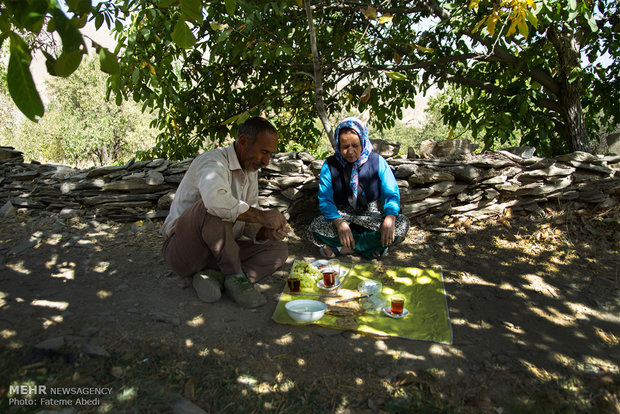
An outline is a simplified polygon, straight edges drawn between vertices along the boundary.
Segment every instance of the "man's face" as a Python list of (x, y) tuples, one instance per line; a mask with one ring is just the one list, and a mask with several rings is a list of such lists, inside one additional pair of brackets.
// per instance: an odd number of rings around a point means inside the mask
[(238, 138), (237, 153), (240, 163), (243, 169), (249, 172), (257, 171), (261, 168), (269, 164), (272, 155), (276, 149), (278, 141), (278, 135), (272, 132), (265, 130), (257, 134), (255, 142), (250, 146), (247, 136), (242, 135)]

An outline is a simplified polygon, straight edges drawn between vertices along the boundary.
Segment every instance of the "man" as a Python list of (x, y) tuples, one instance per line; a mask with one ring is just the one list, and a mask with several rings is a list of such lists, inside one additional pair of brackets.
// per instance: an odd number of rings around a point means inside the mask
[(268, 164), (278, 144), (278, 133), (274, 126), (264, 118), (254, 117), (240, 125), (236, 142), (225, 148), (219, 148), (203, 153), (194, 159), (179, 186), (167, 217), (162, 227), (164, 237), (163, 254), (167, 263), (179, 276), (193, 276), (193, 286), (201, 300), (212, 303), (220, 299), (222, 290), (241, 306), (252, 308), (264, 305), (266, 300), (253, 284), (283, 265), (288, 255), (288, 249), (283, 240), (287, 233), (287, 221), (278, 210), (258, 210), (258, 170)]

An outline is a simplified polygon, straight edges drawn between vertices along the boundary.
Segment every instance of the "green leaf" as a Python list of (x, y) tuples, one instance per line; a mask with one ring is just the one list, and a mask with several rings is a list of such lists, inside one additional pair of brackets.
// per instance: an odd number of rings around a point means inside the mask
[(13, 100), (22, 113), (27, 116), (30, 120), (35, 121), (44, 114), (44, 107), (31, 75), (29, 68), (30, 63), (32, 59), (26, 44), (18, 35), (11, 35), (10, 56), (6, 76), (9, 92)]
[(179, 0), (160, 0), (159, 3), (159, 7), (161, 8), (165, 8), (170, 6), (174, 3), (178, 1)]
[(218, 22), (212, 22), (211, 21), (210, 26), (213, 30), (224, 30), (228, 28), (230, 26), (227, 24), (222, 24)]
[(185, 21), (179, 20), (175, 26), (172, 36), (173, 41), (180, 47), (184, 49), (190, 48), (196, 43), (196, 39)]
[(53, 11), (54, 23), (54, 27), (61, 37), (63, 46), (63, 51), (70, 52), (77, 50), (84, 44), (82, 35), (73, 23), (67, 18), (61, 10), (58, 9)]
[(21, 26), (37, 34), (40, 32), (46, 15), (48, 11), (48, 3), (44, 0), (31, 0), (27, 2), (22, 2), (13, 8), (15, 17)]
[(53, 76), (56, 76), (56, 68), (55, 70), (56, 59), (52, 55), (45, 51), (42, 51), (46, 59), (45, 63), (48, 73)]
[(237, 125), (239, 125), (246, 121), (248, 118), (249, 120), (250, 115), (248, 111), (243, 112), (245, 113), (240, 114), (242, 115), (237, 119)]
[(574, 21), (579, 16), (579, 12), (575, 10), (573, 10), (569, 12), (568, 21)]
[(192, 20), (198, 22), (202, 22), (203, 19), (202, 14), (202, 0), (180, 0), (181, 9), (184, 20)]
[(140, 72), (138, 68), (137, 67), (133, 69), (132, 76), (132, 81), (136, 84), (139, 82)]
[(69, 10), (72, 12), (79, 14), (85, 14), (89, 13), (92, 9), (91, 0), (66, 0), (67, 5), (69, 6)]
[(236, 8), (236, 0), (225, 0), (225, 5), (227, 13), (231, 16), (234, 16)]
[(236, 114), (222, 122), (222, 124), (227, 125), (227, 124), (231, 124), (237, 120), (243, 114)]
[(528, 21), (534, 28), (537, 28), (538, 24), (538, 18), (528, 9), (526, 9), (525, 13)]
[(569, 10), (573, 11), (577, 9), (577, 0), (568, 0)]
[(381, 16), (378, 19), (379, 24), (384, 24), (391, 21), (393, 17), (389, 14), (385, 14)]
[(104, 16), (102, 14), (98, 14), (95, 18), (95, 27), (98, 31), (102, 25), (104, 20)]
[(526, 22), (522, 20), (523, 21), (519, 21), (518, 26), (517, 24), (520, 34), (522, 35), (526, 38), (528, 38), (529, 34), (529, 30), (528, 26)]
[(598, 27), (596, 22), (592, 14), (586, 14), (586, 20), (592, 32), (596, 32), (598, 31)]
[(405, 74), (398, 72), (386, 72), (386, 75), (390, 78), (394, 80), (402, 81), (403, 80), (407, 80), (407, 76)]
[(117, 59), (116, 55), (103, 48), (102, 47), (99, 53), (100, 65), (102, 71), (111, 75), (120, 74), (120, 66)]
[(81, 62), (82, 58), (82, 53), (80, 50), (76, 50), (72, 52), (67, 52), (63, 51), (56, 61), (54, 65), (55, 75), (63, 77), (67, 77), (73, 73), (79, 66)]
[(88, 20), (89, 15), (88, 14), (84, 14), (79, 17), (75, 16), (71, 19), (72, 24), (77, 28), (79, 29), (83, 28), (86, 24)]

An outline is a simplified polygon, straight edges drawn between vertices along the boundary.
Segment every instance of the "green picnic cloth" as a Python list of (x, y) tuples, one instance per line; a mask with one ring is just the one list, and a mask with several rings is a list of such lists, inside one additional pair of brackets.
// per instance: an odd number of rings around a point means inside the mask
[[(452, 329), (450, 324), (442, 273), (438, 270), (388, 266), (384, 274), (394, 279), (394, 284), (388, 285), (383, 282), (382, 294), (388, 302), (391, 295), (398, 293), (405, 295), (405, 307), (410, 313), (402, 319), (394, 319), (389, 317), (382, 312), (374, 314), (366, 312), (356, 318), (356, 331), (381, 336), (391, 336), (419, 340), (425, 340), (452, 344)], [(382, 275), (375, 272), (377, 265), (365, 264), (358, 264), (353, 267), (345, 284), (342, 288), (356, 290), (358, 285), (361, 281), (370, 279), (381, 281)], [(285, 305), (289, 301), (299, 299), (318, 299), (317, 295), (290, 295), (286, 286), (272, 317), (276, 323), (296, 325), (286, 312)], [(347, 329), (338, 325), (339, 317), (326, 314), (314, 324), (330, 328)], [(351, 266), (343, 263), (341, 265), (347, 269)], [(321, 290), (316, 288), (312, 291), (317, 293)]]

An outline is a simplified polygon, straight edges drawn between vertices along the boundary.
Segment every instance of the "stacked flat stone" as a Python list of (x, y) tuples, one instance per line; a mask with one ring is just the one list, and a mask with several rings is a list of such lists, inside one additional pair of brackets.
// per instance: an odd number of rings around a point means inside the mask
[[(375, 148), (386, 158), (399, 183), (402, 212), (411, 218), (449, 215), (453, 217), (479, 219), (502, 215), (507, 209), (535, 211), (547, 203), (564, 204), (590, 208), (615, 206), (620, 198), (620, 155), (600, 156), (579, 152), (551, 158), (539, 158), (526, 151), (524, 156), (517, 155), (518, 151), (490, 151), (479, 154), (464, 153), (460, 144), (457, 157), (412, 159), (416, 155), (409, 151), (409, 157), (396, 156), (400, 148), (395, 143), (378, 141)], [(110, 166), (81, 170), (62, 165), (43, 164), (35, 162), (25, 163), (21, 152), (0, 146), (0, 216), (6, 217), (23, 212), (46, 214), (58, 213), (63, 216), (81, 215), (118, 221), (130, 221), (165, 218), (176, 190), (192, 159), (176, 162), (160, 159), (148, 161), (132, 161), (122, 166)], [(306, 152), (276, 153), (271, 163), (259, 172), (259, 205), (264, 208), (277, 208), (289, 218), (299, 215), (310, 218), (318, 214), (317, 190), (319, 173), (323, 162)], [(445, 152), (445, 144), (440, 149)]]

